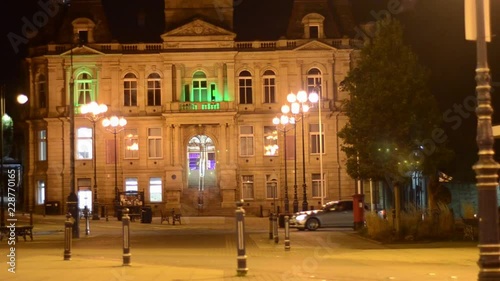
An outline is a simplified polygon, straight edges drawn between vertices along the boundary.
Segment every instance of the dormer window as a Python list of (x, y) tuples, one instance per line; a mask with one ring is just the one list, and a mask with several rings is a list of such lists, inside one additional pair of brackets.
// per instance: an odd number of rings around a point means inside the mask
[(323, 23), (325, 18), (321, 15), (316, 13), (312, 13), (307, 15), (302, 19), (302, 23), (304, 26), (304, 37), (307, 38), (324, 38), (324, 27)]
[(93, 43), (94, 39), (93, 35), (94, 33), (95, 23), (91, 20), (87, 18), (77, 18), (72, 22), (73, 28), (73, 33), (78, 35), (78, 43), (80, 44), (84, 44)]

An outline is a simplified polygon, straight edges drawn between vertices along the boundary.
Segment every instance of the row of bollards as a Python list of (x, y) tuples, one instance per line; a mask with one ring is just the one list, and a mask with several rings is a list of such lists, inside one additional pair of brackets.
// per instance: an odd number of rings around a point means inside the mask
[[(278, 215), (273, 213), (271, 213), (269, 217), (269, 239), (273, 239), (275, 244), (279, 244), (278, 225)], [(290, 250), (290, 237), (289, 220), (289, 216), (285, 214), (284, 218), (285, 238), (285, 250)]]
[[(122, 221), (123, 243), (123, 266), (129, 266), (131, 261), (130, 242), (130, 218), (128, 214), (130, 209), (124, 207), (123, 212)], [(71, 260), (72, 250), (73, 229), (74, 219), (70, 212), (66, 216), (64, 236), (64, 260)], [(85, 205), (84, 211), (84, 215), (86, 222), (86, 235), (90, 234), (89, 221), (89, 210)]]

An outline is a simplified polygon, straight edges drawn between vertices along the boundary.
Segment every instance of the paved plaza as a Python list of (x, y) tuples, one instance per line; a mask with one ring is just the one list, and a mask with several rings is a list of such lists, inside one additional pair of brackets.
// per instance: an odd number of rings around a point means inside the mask
[(123, 266), (122, 235), (122, 223), (113, 218), (90, 221), (90, 234), (85, 236), (85, 220), (80, 221), (80, 238), (73, 240), (71, 261), (64, 261), (64, 216), (34, 216), (34, 241), (25, 241), (21, 238), (15, 245), (15, 273), (9, 272), (9, 247), (5, 238), (1, 243), (1, 257), (0, 280), (41, 281), (73, 280), (78, 281), (150, 281), (211, 280), (414, 280), (476, 280), (478, 271), (476, 263), (479, 253), (475, 242), (464, 241), (429, 243), (396, 244), (386, 245), (363, 238), (350, 229), (323, 229), (314, 232), (291, 230), (291, 251), (284, 251), (284, 230), (280, 229), (278, 245), (269, 239), (269, 222), (267, 218), (245, 217), (245, 234), (248, 274), (244, 277), (236, 276), (237, 260), (235, 221), (234, 217), (183, 217), (181, 225), (160, 224), (160, 218), (155, 217), (150, 225), (131, 221), (131, 266)]

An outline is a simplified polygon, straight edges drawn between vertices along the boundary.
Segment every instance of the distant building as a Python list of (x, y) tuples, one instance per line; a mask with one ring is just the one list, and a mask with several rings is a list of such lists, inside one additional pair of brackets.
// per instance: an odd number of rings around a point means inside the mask
[[(339, 107), (348, 94), (338, 86), (345, 77), (359, 54), (360, 41), (353, 40), (354, 22), (348, 1), (296, 0), (275, 9), (277, 13), (270, 16), (255, 14), (251, 17), (257, 22), (266, 20), (267, 25), (246, 23), (233, 15), (245, 13), (244, 8), (263, 12), (267, 7), (252, 7), (264, 1), (202, 0), (165, 0), (162, 9), (131, 8), (125, 12), (119, 7), (107, 8), (98, 0), (72, 0), (70, 6), (61, 6), (43, 35), (31, 49), (27, 60), (29, 67), (29, 129), (25, 184), (25, 205), (43, 213), (45, 203), (57, 201), (64, 205), (70, 190), (70, 156), (68, 107), (70, 103), (70, 79), (74, 77), (75, 123), (75, 185), (81, 206), (92, 207), (94, 179), (93, 157), (96, 157), (98, 204), (112, 206), (115, 199), (115, 163), (118, 191), (144, 190), (145, 204), (165, 208), (177, 208), (187, 214), (233, 212), (236, 200), (245, 199), (247, 212), (258, 214), (262, 210), (272, 209), (274, 195), (271, 174), (278, 175), (276, 200), (280, 210), (284, 211), (285, 181), (291, 211), (296, 190), (300, 210), (304, 195), (302, 167), (305, 163), (306, 193), (309, 207), (317, 207), (321, 201), (320, 180), (319, 116), (317, 104), (296, 124), (297, 132), (288, 125), (286, 149), (284, 145), (283, 132), (271, 122), (279, 114), (289, 92), (318, 90), (321, 96), (324, 152), (323, 156), (325, 201), (349, 198), (355, 193), (355, 181), (346, 174), (345, 156), (340, 149), (337, 133), (347, 122)], [(106, 116), (116, 115), (128, 119), (125, 129), (116, 135), (116, 164), (114, 135), (97, 122), (94, 140), (92, 123), (79, 111), (79, 107), (92, 101), (108, 105)], [(162, 19), (163, 31), (152, 35), (157, 25), (149, 19)], [(302, 158), (302, 123), (304, 127), (305, 162)], [(287, 176), (285, 180), (284, 150), (287, 150)], [(121, 25), (120, 20), (131, 17), (135, 19)], [(97, 145), (95, 155), (92, 150), (93, 142)]]

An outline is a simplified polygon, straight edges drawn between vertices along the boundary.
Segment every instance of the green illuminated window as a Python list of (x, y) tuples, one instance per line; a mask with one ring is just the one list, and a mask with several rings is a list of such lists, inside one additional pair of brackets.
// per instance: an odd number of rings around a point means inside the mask
[(193, 75), (192, 86), (192, 101), (197, 102), (204, 102), (212, 100), (208, 96), (207, 81), (206, 76), (203, 72), (199, 71), (198, 71)]
[(75, 80), (76, 94), (76, 105), (82, 105), (87, 104), (94, 100), (93, 98), (94, 96), (94, 87), (92, 78), (90, 74), (86, 73), (82, 73), (77, 76), (76, 82)]
[(276, 78), (274, 72), (270, 70), (266, 70), (263, 77), (264, 95), (264, 103), (276, 103), (276, 87), (275, 82)]

